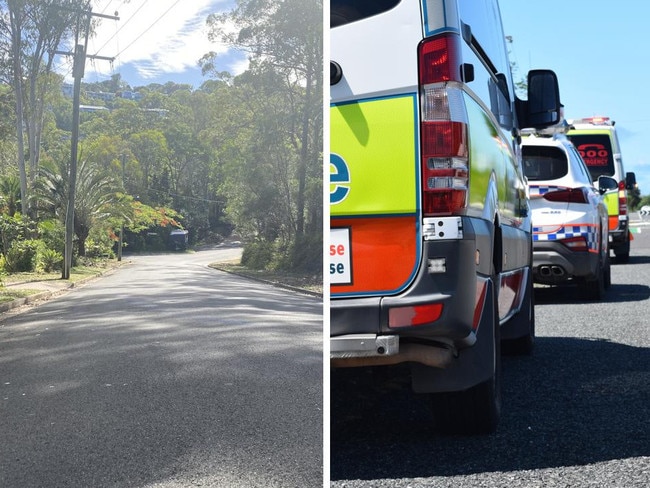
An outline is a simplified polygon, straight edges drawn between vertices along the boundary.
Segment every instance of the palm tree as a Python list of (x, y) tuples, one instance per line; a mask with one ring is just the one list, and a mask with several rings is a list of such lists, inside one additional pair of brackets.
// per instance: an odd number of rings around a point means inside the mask
[(0, 178), (0, 200), (2, 208), (2, 213), (6, 214), (12, 217), (16, 214), (20, 206), (21, 197), (20, 180), (16, 175), (8, 175)]
[[(113, 175), (85, 159), (81, 159), (78, 166), (74, 215), (74, 233), (77, 239), (78, 252), (79, 256), (85, 256), (86, 252), (85, 243), (93, 226), (106, 222), (107, 218), (123, 212), (123, 207), (119, 193), (121, 186), (120, 180)], [(64, 223), (68, 198), (68, 161), (60, 161), (50, 165), (43, 165), (40, 170), (40, 177), (36, 192), (38, 196), (40, 209), (50, 212)]]

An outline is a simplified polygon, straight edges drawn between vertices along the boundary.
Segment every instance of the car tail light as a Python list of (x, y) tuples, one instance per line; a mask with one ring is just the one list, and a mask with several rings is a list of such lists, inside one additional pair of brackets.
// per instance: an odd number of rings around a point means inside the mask
[(580, 236), (578, 237), (574, 237), (560, 240), (561, 243), (571, 250), (577, 252), (587, 251), (589, 250), (587, 242), (585, 237)]
[(389, 309), (388, 326), (392, 328), (414, 326), (422, 325), (433, 322), (439, 319), (442, 313), (443, 307), (443, 303), (434, 303), (425, 305), (401, 307), (397, 307)]
[(627, 215), (627, 193), (626, 188), (625, 181), (620, 181), (618, 187), (618, 197), (619, 215)]
[(455, 34), (444, 34), (424, 41), (419, 47), (420, 90), (421, 98), (421, 146), (422, 204), (424, 217), (456, 214), (467, 205), (467, 196), (469, 184), (469, 163), (467, 118), (463, 93), (458, 83), (462, 82), (460, 38)]
[(555, 202), (578, 203), (585, 204), (589, 203), (588, 196), (588, 190), (583, 187), (579, 187), (581, 188), (565, 189), (548, 192), (543, 195), (543, 198), (549, 201)]

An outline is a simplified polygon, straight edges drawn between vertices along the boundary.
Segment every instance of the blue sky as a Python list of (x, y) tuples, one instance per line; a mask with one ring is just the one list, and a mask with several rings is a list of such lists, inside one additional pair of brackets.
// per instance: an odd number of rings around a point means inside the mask
[(616, 2), (600, 0), (548, 0), (533, 2), (517, 0), (499, 0), (505, 35), (512, 36), (511, 58), (518, 66), (519, 78), (523, 78), (529, 69), (548, 68), (556, 71), (560, 84), (560, 92), (567, 119), (586, 117), (597, 115), (607, 116), (616, 122), (625, 171), (635, 171), (642, 195), (650, 195), (650, 153), (647, 149), (650, 136), (650, 100), (647, 87), (650, 82), (650, 24), (650, 1)]
[[(96, 36), (89, 40), (87, 53), (116, 58), (113, 63), (101, 60), (87, 61), (83, 82), (93, 82), (107, 80), (114, 74), (119, 73), (122, 79), (134, 87), (155, 83), (165, 84), (170, 81), (178, 83), (189, 83), (196, 87), (206, 80), (201, 74), (198, 61), (203, 55), (211, 51), (218, 52), (218, 69), (238, 74), (245, 70), (247, 64), (245, 55), (231, 50), (226, 46), (212, 43), (208, 40), (205, 22), (208, 14), (230, 10), (234, 4), (233, 0), (92, 0), (92, 12), (113, 16), (117, 12), (119, 20), (103, 19), (99, 22)], [(63, 67), (63, 72), (69, 71), (67, 67)]]

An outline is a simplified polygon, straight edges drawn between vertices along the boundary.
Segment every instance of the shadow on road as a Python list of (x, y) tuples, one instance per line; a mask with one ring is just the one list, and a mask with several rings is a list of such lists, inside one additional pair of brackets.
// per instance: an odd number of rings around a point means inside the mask
[(189, 265), (155, 257), (156, 264), (129, 268), (29, 311), (0, 321), (0, 487), (54, 486), (77, 487), (120, 486), (292, 486), (315, 486), (322, 481), (322, 307), (320, 300), (258, 284), (209, 269), (198, 260)]
[[(560, 285), (548, 287), (535, 287), (535, 305), (556, 304), (581, 304), (585, 303), (585, 299), (576, 285)], [(648, 300), (650, 297), (650, 287), (643, 284), (623, 284), (613, 283), (607, 292), (604, 299), (597, 303), (610, 303), (633, 302)]]
[(331, 479), (388, 479), (463, 475), (483, 472), (512, 471), (587, 464), (608, 460), (650, 455), (647, 425), (650, 390), (650, 349), (632, 347), (606, 341), (549, 337), (537, 339), (534, 356), (523, 358), (504, 358), (503, 413), (499, 431), (493, 435), (477, 437), (447, 437), (439, 435), (432, 428), (430, 414), (424, 398), (411, 393), (408, 382), (408, 369), (388, 370), (352, 369), (332, 371), (331, 387)]

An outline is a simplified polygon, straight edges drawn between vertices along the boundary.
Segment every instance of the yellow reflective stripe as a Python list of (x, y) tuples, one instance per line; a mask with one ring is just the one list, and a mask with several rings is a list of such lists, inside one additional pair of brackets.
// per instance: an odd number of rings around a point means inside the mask
[(418, 158), (416, 149), (418, 124), (416, 118), (416, 95), (404, 95), (399, 97), (376, 99), (332, 106), (330, 110), (330, 190), (331, 216), (415, 214), (417, 204)]

